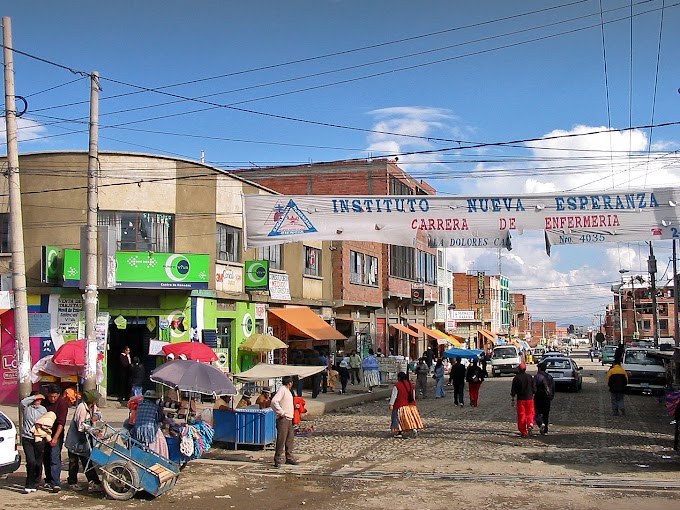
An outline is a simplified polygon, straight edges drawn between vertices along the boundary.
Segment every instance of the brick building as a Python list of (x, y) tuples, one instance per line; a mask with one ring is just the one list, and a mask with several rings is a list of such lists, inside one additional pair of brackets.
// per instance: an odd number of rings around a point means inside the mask
[[(345, 347), (353, 347), (352, 342), (356, 340), (356, 346), (365, 351), (368, 346), (414, 358), (420, 356), (428, 346), (436, 347), (446, 341), (434, 327), (440, 291), (437, 285), (438, 262), (437, 249), (428, 247), (425, 238), (420, 238), (412, 247), (353, 241), (334, 241), (320, 257), (331, 257), (333, 280), (334, 315), (336, 328), (350, 338)], [(381, 159), (371, 161), (337, 162), (286, 167), (251, 168), (233, 171), (238, 176), (286, 195), (435, 195), (435, 190), (430, 185), (407, 174), (393, 161)], [(422, 301), (414, 300), (415, 294), (422, 296)]]

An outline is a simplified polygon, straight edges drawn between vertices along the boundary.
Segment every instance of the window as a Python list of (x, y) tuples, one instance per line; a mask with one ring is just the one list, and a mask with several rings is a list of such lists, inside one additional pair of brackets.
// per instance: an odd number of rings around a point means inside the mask
[(437, 253), (437, 257), (438, 265), (439, 268), (444, 268), (444, 252), (441, 250), (440, 249)]
[(269, 268), (282, 270), (282, 245), (272, 245), (263, 247), (257, 249), (257, 256), (258, 260), (269, 260)]
[(378, 266), (378, 261), (377, 257), (372, 256), (358, 252), (350, 251), (350, 282), (356, 284), (362, 284), (366, 285), (377, 286)]
[(659, 319), (659, 329), (662, 330), (668, 330), (668, 319)]
[(418, 251), (418, 258), (417, 279), (428, 284), (436, 284), (436, 260), (435, 255), (422, 251)]
[(414, 191), (404, 183), (398, 179), (393, 176), (390, 176), (390, 195), (413, 195)]
[(314, 276), (321, 276), (321, 249), (305, 246), (304, 274)]
[(10, 238), (10, 217), (9, 213), (0, 213), (0, 253), (11, 253)]
[(174, 215), (161, 213), (142, 212), (106, 211), (100, 211), (98, 215), (98, 226), (111, 226), (116, 229), (117, 251), (152, 251), (164, 253), (170, 253), (174, 251)]
[(221, 224), (217, 224), (216, 245), (216, 255), (218, 260), (233, 262), (241, 262), (241, 229), (227, 225)]
[(645, 330), (651, 330), (651, 320), (648, 319), (644, 319), (642, 322), (642, 329)]
[(410, 247), (391, 245), (390, 248), (390, 275), (397, 277), (413, 280), (415, 279), (415, 249)]

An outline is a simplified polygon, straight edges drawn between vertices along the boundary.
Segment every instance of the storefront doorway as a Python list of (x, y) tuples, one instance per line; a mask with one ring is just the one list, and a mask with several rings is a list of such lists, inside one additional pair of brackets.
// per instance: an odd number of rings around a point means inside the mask
[(156, 367), (157, 357), (148, 355), (150, 339), (156, 337), (156, 330), (150, 331), (146, 324), (146, 319), (126, 318), (128, 321), (125, 329), (119, 329), (113, 322), (109, 326), (109, 345), (107, 365), (107, 394), (113, 396), (120, 396), (122, 380), (119, 361), (119, 356), (125, 346), (130, 347), (130, 357), (139, 357), (141, 364), (145, 367), (146, 377), (144, 389), (151, 389), (155, 386), (149, 382), (148, 375)]

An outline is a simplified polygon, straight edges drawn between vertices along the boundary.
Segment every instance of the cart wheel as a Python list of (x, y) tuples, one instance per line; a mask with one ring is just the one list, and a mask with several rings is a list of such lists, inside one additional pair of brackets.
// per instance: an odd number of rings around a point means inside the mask
[(140, 483), (140, 478), (136, 468), (129, 466), (125, 461), (115, 461), (105, 466), (106, 471), (102, 481), (106, 494), (113, 499), (123, 501), (128, 500), (134, 496)]

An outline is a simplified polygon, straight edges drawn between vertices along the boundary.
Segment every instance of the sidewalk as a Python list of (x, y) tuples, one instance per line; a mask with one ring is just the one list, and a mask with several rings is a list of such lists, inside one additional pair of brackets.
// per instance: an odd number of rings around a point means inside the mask
[[(375, 388), (371, 394), (362, 385), (348, 385), (348, 394), (342, 394), (338, 392), (319, 393), (317, 398), (313, 399), (307, 390), (303, 392), (303, 397), (306, 401), (307, 417), (321, 416), (334, 410), (353, 406), (372, 401), (388, 399), (391, 393), (392, 384), (385, 384)], [(107, 400), (106, 405), (101, 408), (105, 421), (115, 428), (120, 428), (129, 415), (129, 409), (120, 405), (114, 398)], [(4, 413), (18, 425), (18, 405), (0, 405), (0, 410)], [(198, 411), (211, 405), (207, 403), (203, 404), (197, 403)], [(73, 407), (69, 411), (69, 419), (72, 417)]]

